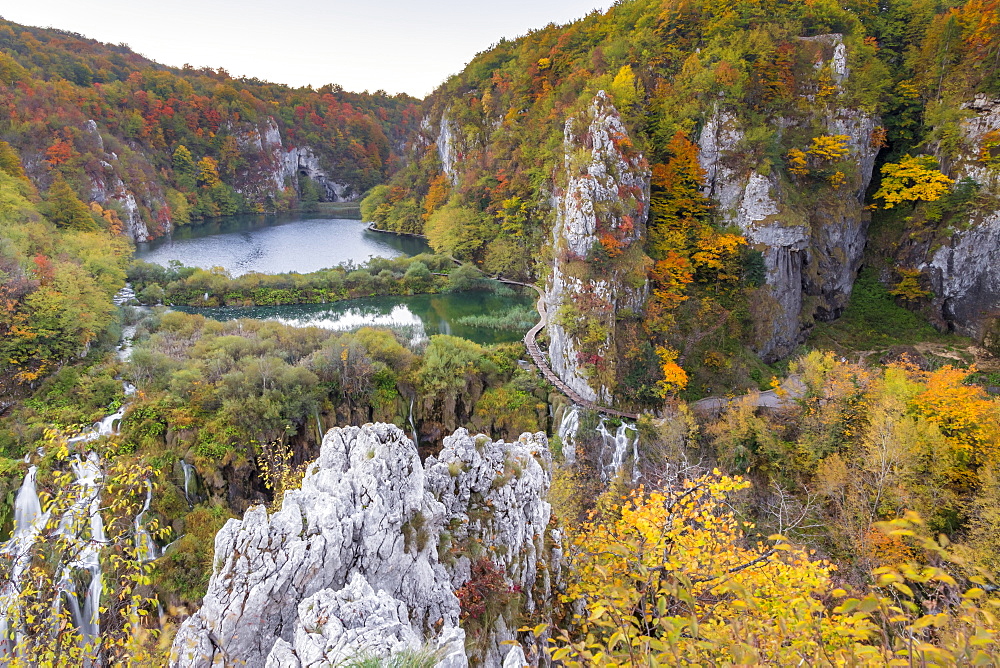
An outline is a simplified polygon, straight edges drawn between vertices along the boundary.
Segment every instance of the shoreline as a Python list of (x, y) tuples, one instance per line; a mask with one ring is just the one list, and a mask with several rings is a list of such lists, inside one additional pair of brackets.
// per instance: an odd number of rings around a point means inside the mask
[(399, 236), (402, 236), (427, 240), (428, 238), (426, 235), (393, 231), (376, 228), (374, 222), (369, 222), (367, 226), (368, 231)]

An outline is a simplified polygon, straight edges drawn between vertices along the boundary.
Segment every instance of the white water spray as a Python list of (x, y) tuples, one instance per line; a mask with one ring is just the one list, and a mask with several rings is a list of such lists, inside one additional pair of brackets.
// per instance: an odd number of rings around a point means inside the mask
[[(632, 463), (632, 481), (638, 480), (639, 474), (638, 430), (633, 423), (621, 422), (613, 435), (608, 428), (608, 418), (602, 416), (596, 430), (601, 439), (601, 444), (598, 459), (602, 481), (610, 482), (628, 463)], [(561, 442), (563, 455), (567, 463), (574, 463), (579, 455), (581, 418), (579, 407), (574, 406), (565, 412), (557, 430), (557, 434)]]
[(160, 556), (159, 548), (146, 529), (143, 523), (144, 516), (148, 510), (151, 502), (152, 494), (152, 485), (150, 481), (146, 479), (146, 495), (143, 507), (139, 514), (136, 517), (134, 523), (134, 532), (136, 544), (136, 550), (142, 563), (154, 560)]
[(602, 466), (602, 479), (606, 482), (613, 480), (623, 468), (628, 460), (631, 459), (633, 481), (637, 480), (639, 476), (638, 432), (634, 424), (622, 422), (613, 435), (608, 431), (605, 418), (602, 418), (597, 429), (602, 438), (601, 462)]
[(411, 433), (414, 445), (419, 447), (419, 440), (417, 430), (415, 426), (414, 416), (413, 412), (414, 404), (414, 399), (415, 398), (411, 397), (409, 407), (408, 421), (411, 428)]
[(192, 479), (194, 471), (194, 467), (185, 460), (181, 458), (180, 463), (183, 472), (184, 480), (184, 497), (190, 508), (192, 504), (190, 494), (190, 483)]
[(557, 432), (561, 444), (563, 457), (568, 464), (576, 463), (576, 439), (579, 428), (579, 408), (573, 405), (568, 411), (564, 413)]

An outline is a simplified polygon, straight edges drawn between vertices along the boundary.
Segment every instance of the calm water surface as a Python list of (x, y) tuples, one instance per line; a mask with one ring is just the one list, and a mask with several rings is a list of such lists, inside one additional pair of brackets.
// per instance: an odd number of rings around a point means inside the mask
[(348, 331), (365, 326), (384, 327), (398, 332), (413, 345), (421, 343), (434, 334), (448, 334), (465, 338), (481, 344), (489, 344), (520, 341), (525, 331), (505, 331), (460, 324), (459, 320), (465, 316), (502, 313), (517, 307), (533, 307), (535, 299), (534, 295), (520, 294), (507, 296), (485, 291), (434, 295), (418, 295), (406, 297), (390, 296), (343, 301), (330, 304), (311, 304), (265, 307), (173, 308), (223, 321), (244, 318), (272, 320), (294, 326), (315, 326), (331, 330)]
[(174, 259), (184, 265), (207, 269), (217, 266), (227, 269), (233, 277), (251, 272), (274, 273), (294, 272), (305, 273), (351, 261), (361, 264), (371, 256), (392, 257), (417, 254), (430, 251), (422, 239), (372, 232), (362, 220), (332, 217), (328, 214), (294, 214), (227, 217), (200, 225), (180, 227), (170, 236), (137, 245), (136, 259), (167, 266)]

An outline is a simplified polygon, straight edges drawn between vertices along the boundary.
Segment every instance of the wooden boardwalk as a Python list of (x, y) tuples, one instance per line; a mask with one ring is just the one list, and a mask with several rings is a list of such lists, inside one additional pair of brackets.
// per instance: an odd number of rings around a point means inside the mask
[(638, 415), (624, 412), (602, 406), (583, 398), (552, 371), (544, 354), (537, 344), (537, 335), (547, 324), (547, 311), (545, 305), (543, 292), (536, 285), (524, 283), (507, 279), (497, 278), (499, 282), (523, 286), (535, 290), (539, 297), (536, 303), (536, 308), (539, 314), (539, 322), (525, 334), (523, 341), (535, 365), (547, 380), (575, 404), (584, 408), (610, 415), (635, 420)]
[[(599, 405), (582, 397), (553, 372), (537, 343), (537, 335), (547, 324), (547, 312), (544, 301), (544, 293), (537, 285), (496, 277), (498, 282), (522, 286), (529, 288), (537, 292), (539, 297), (536, 303), (536, 308), (539, 315), (539, 322), (525, 334), (523, 341), (535, 365), (548, 381), (575, 404), (581, 407), (613, 416), (635, 420), (639, 416)], [(369, 231), (426, 239), (426, 235), (395, 232), (376, 228), (373, 222), (368, 225)], [(452, 261), (459, 265), (463, 264), (458, 259), (449, 256)]]

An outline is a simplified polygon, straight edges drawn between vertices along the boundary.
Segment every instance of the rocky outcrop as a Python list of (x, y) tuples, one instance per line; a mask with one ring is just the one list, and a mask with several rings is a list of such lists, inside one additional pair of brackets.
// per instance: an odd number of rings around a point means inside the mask
[(458, 136), (451, 121), (447, 118), (447, 111), (441, 117), (437, 138), (435, 143), (443, 171), (453, 186), (458, 184), (458, 174), (456, 166), (460, 158), (457, 146)]
[(358, 198), (360, 194), (350, 185), (338, 182), (322, 168), (319, 158), (312, 148), (308, 147), (288, 148), (282, 155), (283, 177), (291, 179), (291, 183), (296, 184), (299, 176), (308, 178), (315, 182), (321, 189), (321, 201), (338, 202), (352, 201)]
[[(151, 232), (170, 232), (171, 222), (163, 193), (154, 187), (155, 179), (145, 181), (144, 205), (148, 211), (156, 211), (161, 213), (152, 231), (149, 227), (153, 220), (147, 221), (143, 216), (136, 194), (125, 183), (119, 174), (121, 168), (118, 154), (105, 149), (104, 141), (96, 122), (92, 119), (83, 123), (83, 129), (88, 141), (92, 143), (95, 153), (103, 156), (97, 168), (88, 170), (90, 181), (89, 201), (96, 202), (105, 208), (114, 208), (118, 213), (124, 227), (123, 231), (134, 241), (144, 241), (151, 237)], [(140, 156), (136, 156), (137, 166), (148, 173), (153, 173), (153, 168)]]
[(352, 186), (335, 180), (321, 165), (320, 159), (313, 148), (307, 146), (285, 148), (279, 127), (273, 118), (269, 117), (259, 125), (252, 125), (234, 134), (240, 151), (246, 158), (241, 172), (237, 174), (235, 186), (237, 191), (257, 201), (261, 201), (266, 197), (274, 197), (287, 186), (298, 188), (300, 177), (308, 178), (319, 186), (322, 201), (337, 202), (352, 201), (360, 195)]
[[(173, 644), (171, 666), (243, 665), (248, 666), (334, 666), (362, 651), (379, 656), (424, 646), (439, 650), (439, 665), (454, 668), (467, 665), (458, 599), (453, 592), (469, 579), (471, 553), (488, 555), (524, 593), (529, 608), (550, 590), (548, 563), (556, 544), (548, 533), (549, 508), (544, 499), (549, 483), (547, 443), (544, 434), (523, 435), (517, 443), (494, 442), (461, 430), (446, 439), (441, 454), (422, 465), (414, 445), (397, 426), (370, 423), (362, 427), (334, 428), (324, 438), (319, 459), (308, 468), (300, 490), (286, 492), (281, 509), (270, 516), (262, 506), (250, 509), (241, 520), (230, 520), (216, 537), (216, 562), (202, 608), (182, 625)], [(495, 620), (483, 656), (486, 665), (498, 666), (508, 650), (501, 643), (515, 636), (504, 621)]]
[[(1000, 312), (1000, 242), (1000, 210), (973, 211), (970, 219), (959, 221), (944, 244), (926, 251), (925, 259), (917, 266), (928, 276), (932, 293), (932, 321), (940, 327), (976, 338), (981, 338), (989, 324)], [(1000, 100), (979, 96), (965, 106), (971, 115), (961, 122), (962, 146), (958, 156), (951, 164), (952, 176), (957, 182), (967, 178), (974, 181), (983, 195), (1000, 196), (996, 168), (981, 160), (985, 142), (1000, 133)]]
[[(722, 110), (711, 114), (699, 137), (700, 163), (706, 174), (705, 194), (714, 198), (724, 222), (738, 226), (752, 247), (763, 253), (768, 290), (755, 309), (762, 333), (758, 338), (756, 350), (768, 362), (789, 354), (800, 342), (813, 319), (828, 320), (838, 317), (845, 307), (861, 263), (870, 217), (862, 203), (870, 180), (879, 148), (871, 139), (879, 121), (861, 110), (839, 107), (832, 103), (817, 107), (810, 117), (803, 119), (776, 119), (774, 124), (780, 134), (795, 126), (821, 126), (823, 135), (847, 135), (848, 159), (854, 167), (845, 184), (813, 208), (795, 205), (794, 191), (798, 186), (781, 178), (772, 168), (747, 161), (741, 145), (745, 140), (745, 130), (736, 115)], [(829, 56), (814, 63), (817, 69), (830, 68), (832, 81), (839, 87), (849, 76), (845, 48), (840, 35), (823, 35), (801, 40)]]
[[(614, 264), (597, 271), (581, 272), (582, 267), (593, 264), (594, 252), (602, 243), (602, 237), (625, 250), (640, 241), (644, 234), (649, 200), (649, 168), (643, 156), (630, 150), (631, 143), (621, 118), (606, 94), (600, 90), (583, 117), (569, 119), (565, 124), (564, 145), (565, 185), (555, 195), (556, 217), (553, 232), (554, 264), (546, 285), (545, 296), (547, 311), (554, 316), (548, 319), (549, 353), (552, 368), (564, 382), (586, 400), (611, 403), (613, 369), (602, 378), (595, 377), (591, 369), (596, 366), (613, 367), (616, 362), (615, 339), (616, 322), (621, 311), (640, 311), (647, 292), (643, 269), (638, 280)], [(583, 341), (582, 330), (588, 331), (588, 339)]]

